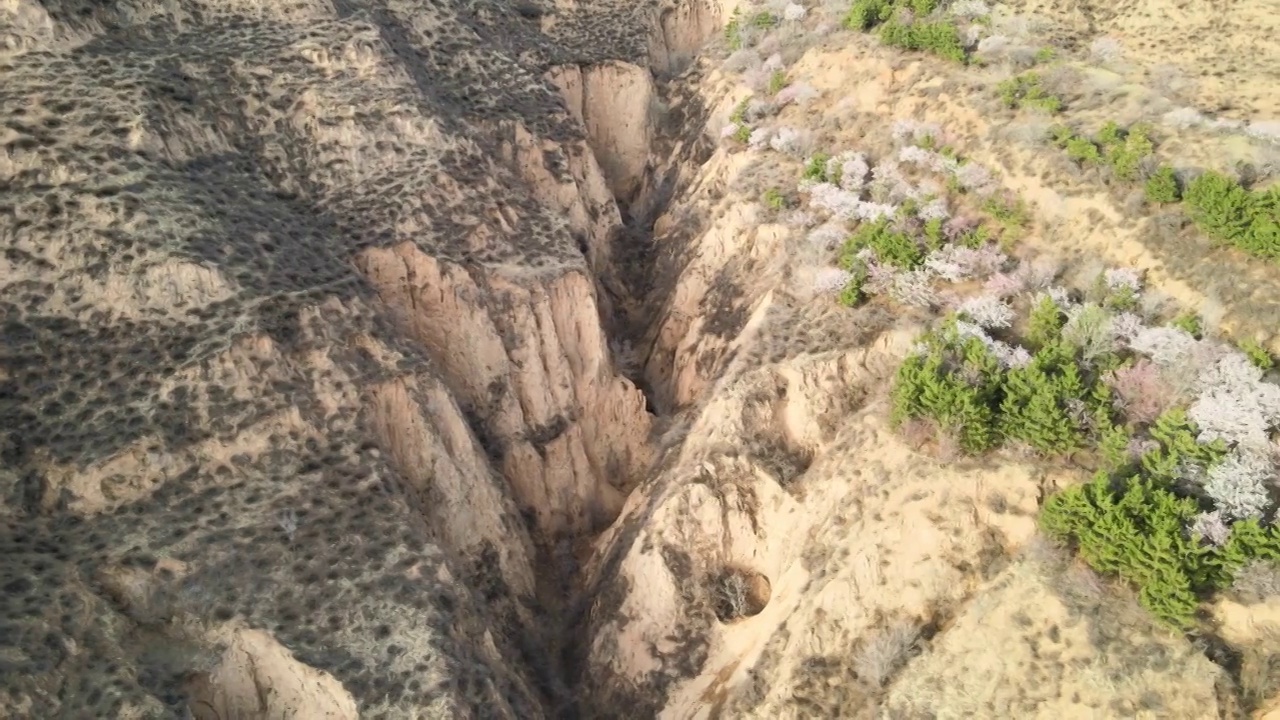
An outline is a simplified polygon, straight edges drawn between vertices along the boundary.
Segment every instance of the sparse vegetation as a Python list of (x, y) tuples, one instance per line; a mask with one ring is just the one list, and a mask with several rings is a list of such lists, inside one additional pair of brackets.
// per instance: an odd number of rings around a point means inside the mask
[[(1113, 122), (1107, 122), (1094, 139), (1077, 134), (1067, 127), (1060, 125), (1051, 128), (1050, 135), (1053, 142), (1065, 150), (1069, 158), (1082, 165), (1096, 165), (1109, 167), (1117, 178), (1127, 181), (1133, 181), (1138, 179), (1144, 161), (1152, 155), (1154, 145), (1149, 136), (1149, 129), (1143, 125), (1136, 125), (1125, 130)], [(1169, 194), (1159, 186), (1164, 179), (1156, 180), (1155, 192)], [(1174, 191), (1176, 194), (1176, 178), (1169, 177), (1174, 183)]]
[(730, 123), (727, 127), (727, 136), (742, 144), (749, 143), (752, 131), (752, 127), (746, 116), (751, 98), (744, 98), (734, 109), (729, 117)]
[(1036, 109), (1051, 113), (1061, 112), (1064, 106), (1062, 100), (1045, 89), (1040, 74), (1033, 72), (1026, 72), (1003, 81), (996, 87), (1004, 104), (1011, 109), (1028, 108)]
[(726, 568), (716, 575), (708, 579), (712, 608), (720, 622), (731, 622), (758, 614), (764, 609), (770, 598), (769, 581), (761, 574), (738, 568)]
[(990, 215), (1001, 227), (1001, 238), (1007, 243), (1011, 242), (1021, 236), (1030, 222), (1030, 213), (1024, 201), (1016, 195), (992, 197), (983, 203), (982, 209)]
[[(1163, 165), (1148, 174), (1143, 186), (1146, 199), (1164, 205), (1182, 201), (1196, 226), (1215, 242), (1234, 246), (1250, 254), (1267, 259), (1280, 259), (1280, 184), (1264, 190), (1251, 190), (1223, 174), (1211, 171), (1200, 174), (1183, 189), (1173, 168)], [(1051, 141), (1065, 150), (1068, 157), (1080, 164), (1107, 166), (1120, 180), (1135, 181), (1142, 177), (1144, 166), (1152, 156), (1154, 148), (1147, 125), (1136, 125), (1124, 130), (1113, 122), (1107, 122), (1094, 139), (1079, 135), (1066, 126), (1056, 126), (1050, 130)]]
[(924, 51), (952, 61), (963, 63), (967, 62), (968, 54), (953, 18), (939, 16), (936, 12), (940, 3), (936, 0), (855, 0), (844, 19), (844, 25), (849, 29), (866, 32), (876, 30), (882, 42), (889, 46), (910, 51)]
[(728, 47), (732, 50), (742, 49), (747, 43), (747, 33), (751, 30), (767, 30), (779, 25), (780, 19), (769, 11), (760, 11), (747, 16), (743, 14), (741, 7), (736, 7), (724, 29), (724, 36)]
[(1187, 311), (1180, 314), (1170, 321), (1170, 326), (1179, 329), (1191, 336), (1197, 339), (1202, 338), (1203, 328), (1200, 317), (1194, 312)]
[(767, 86), (767, 91), (769, 95), (775, 95), (785, 87), (788, 83), (787, 73), (783, 70), (776, 70), (770, 76)]
[(763, 193), (762, 200), (765, 206), (771, 210), (776, 211), (780, 211), (786, 208), (789, 204), (787, 198), (783, 192), (775, 188), (770, 188)]
[(1275, 361), (1269, 351), (1258, 342), (1252, 338), (1248, 338), (1239, 343), (1239, 348), (1248, 358), (1254, 366), (1264, 371), (1272, 369), (1275, 365)]
[(919, 626), (911, 621), (900, 620), (891, 622), (871, 633), (860, 643), (853, 659), (853, 665), (859, 679), (874, 688), (882, 688), (897, 671), (910, 659), (919, 638)]
[(1144, 192), (1147, 200), (1154, 203), (1165, 204), (1175, 203), (1181, 200), (1181, 189), (1175, 171), (1170, 166), (1161, 166), (1144, 182)]

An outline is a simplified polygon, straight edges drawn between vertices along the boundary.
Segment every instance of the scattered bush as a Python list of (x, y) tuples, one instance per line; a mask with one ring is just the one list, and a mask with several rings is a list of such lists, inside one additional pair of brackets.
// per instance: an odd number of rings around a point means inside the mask
[(787, 73), (783, 70), (775, 70), (770, 76), (767, 85), (767, 91), (769, 95), (775, 95), (788, 85)]
[(863, 288), (868, 276), (866, 265), (855, 265), (849, 272), (849, 278), (838, 295), (838, 302), (845, 307), (854, 307), (861, 303), (865, 296)]
[(843, 21), (844, 26), (852, 30), (866, 32), (877, 28), (881, 41), (889, 46), (911, 51), (925, 51), (947, 59), (962, 63), (967, 62), (968, 55), (959, 30), (953, 20), (941, 18), (924, 19), (935, 11), (940, 3), (936, 0), (855, 0)]
[(1094, 139), (1076, 134), (1070, 128), (1060, 125), (1050, 129), (1051, 140), (1066, 151), (1069, 158), (1083, 165), (1091, 164), (1109, 166), (1118, 178), (1129, 181), (1137, 180), (1143, 163), (1153, 153), (1154, 145), (1150, 139), (1148, 129), (1143, 125), (1136, 125), (1126, 130), (1121, 128), (1113, 122), (1107, 122)]
[(779, 18), (769, 11), (761, 11), (749, 16), (744, 16), (739, 7), (735, 9), (725, 27), (724, 34), (728, 47), (734, 51), (742, 49), (747, 43), (749, 30), (768, 30), (780, 24)]
[(1251, 337), (1239, 343), (1239, 347), (1253, 365), (1261, 370), (1266, 371), (1274, 367), (1275, 362), (1269, 351), (1258, 342)]
[(877, 25), (887, 21), (892, 17), (894, 10), (894, 0), (855, 0), (842, 22), (848, 29), (860, 31), (868, 31)]
[(1098, 139), (1101, 144), (1105, 161), (1121, 179), (1131, 181), (1138, 179), (1140, 163), (1154, 151), (1154, 145), (1149, 136), (1149, 129), (1144, 125), (1135, 125), (1126, 130), (1121, 128), (1113, 122), (1107, 122), (1099, 133)]
[(1257, 256), (1274, 259), (1280, 258), (1280, 185), (1264, 191), (1250, 191), (1234, 180), (1215, 172), (1206, 172), (1189, 183), (1184, 194), (1184, 199), (1192, 219), (1201, 230), (1218, 242), (1229, 243)]
[(888, 46), (910, 51), (925, 51), (946, 59), (961, 63), (967, 62), (967, 53), (959, 31), (953, 22), (946, 20), (903, 22), (892, 20), (883, 24), (879, 31), (880, 39)]
[(1042, 110), (1051, 113), (1058, 113), (1064, 108), (1061, 99), (1048, 92), (1042, 85), (1042, 79), (1038, 73), (1028, 72), (1010, 78), (1000, 83), (997, 88), (1002, 100), (1007, 107), (1014, 109), (1025, 107)]
[(1194, 338), (1198, 339), (1202, 336), (1203, 328), (1200, 317), (1194, 312), (1187, 311), (1179, 314), (1170, 321), (1170, 326), (1182, 330)]
[(806, 161), (802, 175), (802, 180), (817, 182), (817, 183), (832, 182), (838, 185), (838, 180), (831, 179), (828, 174), (828, 166), (831, 162), (831, 157), (827, 153), (817, 152)]
[(1161, 166), (1147, 179), (1144, 185), (1144, 193), (1147, 200), (1154, 203), (1167, 204), (1178, 202), (1181, 198), (1181, 191), (1175, 171), (1170, 166)]
[(1253, 519), (1233, 523), (1224, 545), (1205, 544), (1200, 534), (1187, 532), (1201, 512), (1197, 501), (1189, 497), (1180, 497), (1159, 480), (1140, 474), (1118, 479), (1100, 472), (1092, 482), (1059, 492), (1046, 500), (1039, 522), (1049, 535), (1075, 543), (1083, 559), (1095, 570), (1114, 573), (1138, 587), (1140, 602), (1161, 620), (1181, 629), (1191, 628), (1199, 601), (1204, 594), (1228, 587), (1236, 573), (1250, 560), (1280, 558), (1280, 533), (1275, 526), (1264, 527)]
[(772, 211), (780, 211), (787, 208), (789, 205), (788, 199), (783, 192), (775, 188), (770, 188), (763, 193), (762, 200), (763, 204)]
[(1102, 155), (1098, 145), (1088, 138), (1077, 136), (1073, 136), (1066, 139), (1063, 143), (1063, 147), (1066, 151), (1068, 158), (1082, 165), (1089, 164), (1098, 164), (1102, 162)]
[(725, 137), (731, 137), (739, 143), (746, 144), (750, 142), (753, 129), (750, 122), (747, 118), (748, 109), (752, 98), (744, 98), (734, 109), (729, 117), (730, 123), (726, 128)]

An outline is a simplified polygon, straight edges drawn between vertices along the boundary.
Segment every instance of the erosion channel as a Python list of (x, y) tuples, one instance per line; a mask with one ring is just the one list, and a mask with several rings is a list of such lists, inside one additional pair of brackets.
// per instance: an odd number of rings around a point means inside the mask
[(674, 416), (696, 397), (679, 373), (684, 354), (659, 335), (661, 317), (700, 311), (677, 300), (682, 247), (668, 246), (664, 278), (652, 228), (711, 148), (693, 60), (732, 9), (701, 0), (675, 3), (400, 2), (291, 2), (262, 5), (200, 0), (161, 4), (20, 1), (5, 18), (2, 102), (6, 117), (3, 349), (0, 353), (0, 436), (3, 527), (0, 714), (10, 717), (447, 717), (570, 718), (658, 712), (660, 692), (596, 692), (611, 682), (592, 645), (617, 573), (619, 520), (635, 487), (654, 478)]

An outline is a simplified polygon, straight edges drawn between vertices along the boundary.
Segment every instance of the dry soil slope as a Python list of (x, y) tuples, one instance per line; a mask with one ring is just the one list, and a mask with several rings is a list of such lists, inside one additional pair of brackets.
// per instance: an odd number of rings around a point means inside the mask
[[(803, 232), (759, 201), (765, 190), (794, 188), (801, 164), (769, 151), (738, 150), (723, 142), (655, 224), (660, 279), (643, 342), (647, 376), (662, 407), (685, 409), (675, 443), (656, 476), (631, 495), (620, 519), (600, 538), (587, 574), (600, 588), (588, 619), (588, 686), (665, 718), (746, 717), (1232, 717), (1240, 708), (1227, 660), (1154, 623), (1129, 595), (1036, 541), (1035, 517), (1042, 494), (1087, 474), (1016, 461), (947, 462), (919, 453), (888, 427), (886, 388), (913, 335), (913, 319), (904, 307), (845, 309), (806, 288), (802, 265), (811, 260)], [(1098, 262), (1148, 269), (1152, 288), (1197, 308), (1210, 288), (1204, 274), (1231, 275), (1220, 299), (1229, 315), (1254, 315), (1251, 333), (1273, 316), (1276, 277), (1266, 268), (1246, 276), (1200, 239), (1187, 242), (1184, 258), (1150, 248), (1135, 228), (1097, 221), (1084, 208), (1115, 203), (1103, 185), (1055, 167), (1040, 139), (1049, 120), (1000, 110), (992, 87), (1016, 66), (962, 67), (883, 47), (871, 36), (842, 33), (813, 41), (790, 28), (759, 54), (792, 54), (786, 78), (818, 90), (816, 101), (779, 111), (779, 124), (813, 132), (815, 151), (861, 150), (879, 158), (893, 154), (892, 120), (938, 122), (963, 154), (999, 171), (1005, 185), (1038, 207), (1029, 250), (1065, 264), (1068, 278), (1098, 271)], [(1127, 112), (1158, 94), (1126, 74), (1110, 94), (1082, 84), (1075, 119), (1097, 128), (1106, 119), (1134, 120)], [(740, 75), (717, 72), (718, 60), (707, 60), (696, 91), (712, 110), (706, 132), (715, 135), (750, 91)], [(1247, 86), (1235, 98), (1246, 119), (1266, 118), (1266, 103)], [(1211, 143), (1202, 152), (1212, 156), (1224, 140), (1171, 132), (1171, 144)], [(1082, 200), (1063, 201), (1050, 187), (1076, 186)], [(836, 4), (809, 8), (810, 14), (842, 12)], [(1261, 30), (1240, 47), (1270, 42)], [(1081, 43), (1099, 30), (1077, 29)], [(750, 5), (780, 12), (780, 2)], [(811, 34), (830, 14), (806, 25)]]
[(621, 220), (609, 186), (639, 193), (633, 131), (606, 139), (628, 158), (597, 164), (578, 116), (592, 113), (590, 96), (571, 112), (549, 77), (569, 65), (588, 77), (605, 62), (649, 91), (646, 65), (674, 69), (719, 11), (629, 3), (550, 7), (528, 2), (16, 2), (0, 6), (0, 197), (0, 455), (1, 513), (0, 715), (8, 717), (171, 717), (187, 702), (197, 717), (456, 717), (543, 717), (569, 712), (558, 669), (562, 640), (540, 600), (533, 567), (551, 541), (609, 521), (630, 479), (650, 461), (643, 397), (615, 371), (600, 319), (608, 311), (609, 243)]

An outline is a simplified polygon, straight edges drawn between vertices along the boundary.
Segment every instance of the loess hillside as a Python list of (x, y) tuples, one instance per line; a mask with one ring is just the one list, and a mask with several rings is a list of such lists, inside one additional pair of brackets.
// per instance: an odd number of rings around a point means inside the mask
[[(661, 31), (665, 10), (654, 3), (547, 7), (533, 3), (40, 3), (23, 0), (0, 7), (0, 105), (3, 109), (0, 412), (3, 616), (0, 620), (0, 714), (9, 717), (171, 717), (246, 717), (287, 708), (300, 717), (559, 717), (569, 699), (560, 684), (557, 628), (542, 622), (538, 582), (559, 574), (533, 570), (559, 539), (611, 521), (627, 485), (649, 460), (643, 396), (615, 371), (601, 321), (609, 315), (611, 243), (622, 223), (611, 189), (638, 195), (647, 147), (634, 145), (649, 112), (650, 64), (660, 71), (690, 52), (692, 39)], [(632, 114), (637, 130), (605, 133), (605, 171), (587, 145), (583, 113), (607, 116), (616, 104)]]
[[(1265, 3), (919, 0), (143, 0), (115, 2), (0, 1), (0, 718), (1006, 718), (1231, 718), (1280, 712), (1280, 371), (1280, 17)], [(1191, 548), (1173, 566), (1097, 562), (1124, 554), (1051, 514), (1100, 471), (1111, 489), (1148, 477), (1155, 458), (1173, 459), (1160, 487), (1183, 514), (1163, 524), (1138, 518), (1133, 543)], [(1254, 528), (1247, 565), (1221, 558)], [(1189, 577), (1181, 595), (1149, 578)]]

